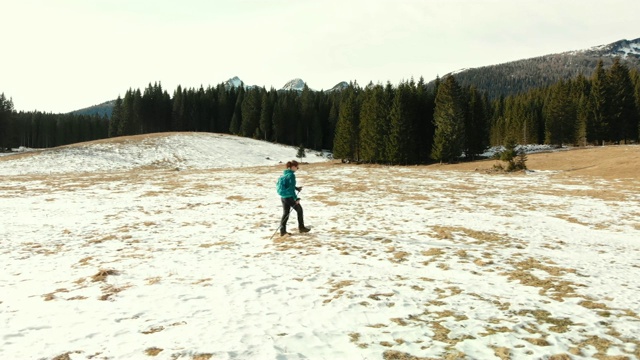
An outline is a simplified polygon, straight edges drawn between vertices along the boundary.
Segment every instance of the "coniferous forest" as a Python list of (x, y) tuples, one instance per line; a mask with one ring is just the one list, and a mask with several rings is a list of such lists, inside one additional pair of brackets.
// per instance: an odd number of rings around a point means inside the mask
[(640, 74), (636, 68), (630, 69), (617, 59), (607, 68), (601, 60), (590, 78), (581, 75), (546, 86), (511, 95), (492, 98), (472, 85), (461, 87), (454, 76), (447, 76), (429, 85), (422, 79), (416, 82), (412, 79), (396, 85), (370, 83), (363, 87), (354, 82), (341, 91), (313, 91), (306, 87), (301, 91), (291, 90), (286, 91), (256, 87), (231, 87), (221, 83), (215, 87), (185, 88), (178, 86), (170, 95), (159, 83), (151, 84), (144, 90), (130, 89), (115, 101), (111, 117), (33, 112), (15, 112), (10, 98), (0, 94), (0, 150), (20, 147), (45, 148), (111, 137), (173, 131), (188, 131), (226, 133), (312, 149), (330, 149), (336, 158), (372, 163), (397, 164), (418, 164), (432, 162), (453, 162), (477, 158), (488, 147), (507, 143), (567, 145), (579, 146), (638, 142), (640, 134)]

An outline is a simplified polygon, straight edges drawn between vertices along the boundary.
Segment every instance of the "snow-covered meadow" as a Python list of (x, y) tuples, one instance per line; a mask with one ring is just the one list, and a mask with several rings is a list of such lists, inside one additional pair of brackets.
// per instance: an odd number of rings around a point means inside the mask
[[(640, 179), (620, 181), (586, 177), (561, 177), (551, 170), (505, 175), (445, 170), (441, 167), (398, 167), (340, 164), (309, 151), (297, 176), (307, 225), (312, 226), (312, 233), (273, 238), (282, 211), (274, 187), (286, 161), (295, 158), (297, 149), (237, 137), (196, 133), (113, 140), (0, 158), (0, 351), (0, 359), (554, 359), (640, 359)], [(293, 216), (288, 229), (296, 229)]]

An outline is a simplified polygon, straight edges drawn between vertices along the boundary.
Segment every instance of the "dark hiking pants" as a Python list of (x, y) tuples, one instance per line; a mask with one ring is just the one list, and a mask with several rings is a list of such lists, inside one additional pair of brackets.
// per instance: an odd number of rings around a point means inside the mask
[(300, 228), (304, 227), (303, 210), (301, 205), (296, 203), (296, 201), (292, 198), (281, 198), (282, 205), (283, 209), (283, 216), (282, 214), (280, 233), (282, 234), (286, 233), (286, 224), (292, 209), (296, 211), (297, 214), (298, 226)]

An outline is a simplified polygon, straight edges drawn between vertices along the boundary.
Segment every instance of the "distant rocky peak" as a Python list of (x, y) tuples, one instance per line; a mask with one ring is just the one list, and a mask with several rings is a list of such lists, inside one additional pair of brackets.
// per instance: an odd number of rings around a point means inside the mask
[(285, 84), (282, 88), (282, 90), (294, 90), (301, 91), (304, 89), (305, 83), (302, 79), (298, 78), (294, 78), (296, 79), (291, 80)]
[(243, 82), (239, 77), (235, 76), (225, 82), (224, 84), (226, 88), (238, 88), (242, 86), (243, 86), (244, 83)]

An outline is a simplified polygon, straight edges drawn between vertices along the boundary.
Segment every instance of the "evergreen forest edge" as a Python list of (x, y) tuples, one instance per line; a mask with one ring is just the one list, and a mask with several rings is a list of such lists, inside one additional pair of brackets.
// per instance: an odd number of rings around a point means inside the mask
[(266, 89), (262, 87), (230, 87), (220, 84), (215, 87), (185, 88), (178, 86), (171, 97), (159, 83), (151, 84), (143, 91), (130, 89), (115, 101), (111, 117), (92, 115), (56, 114), (37, 112), (15, 112), (11, 99), (0, 93), (0, 150), (20, 147), (45, 148), (112, 137), (162, 132), (201, 132), (224, 133), (317, 150), (330, 149), (336, 159), (349, 159), (362, 162), (406, 165), (475, 159), (489, 147), (514, 142), (521, 144), (573, 145), (578, 146), (627, 143), (638, 143), (640, 134), (640, 74), (637, 68), (630, 69), (617, 58), (608, 69), (599, 61), (591, 77), (580, 76), (517, 94), (490, 99), (486, 92), (478, 91), (475, 86), (460, 86), (454, 76), (447, 76), (428, 86), (423, 79), (403, 81), (396, 86), (370, 83), (363, 88), (353, 81), (344, 90), (327, 92), (310, 90), (306, 85), (302, 91)]

